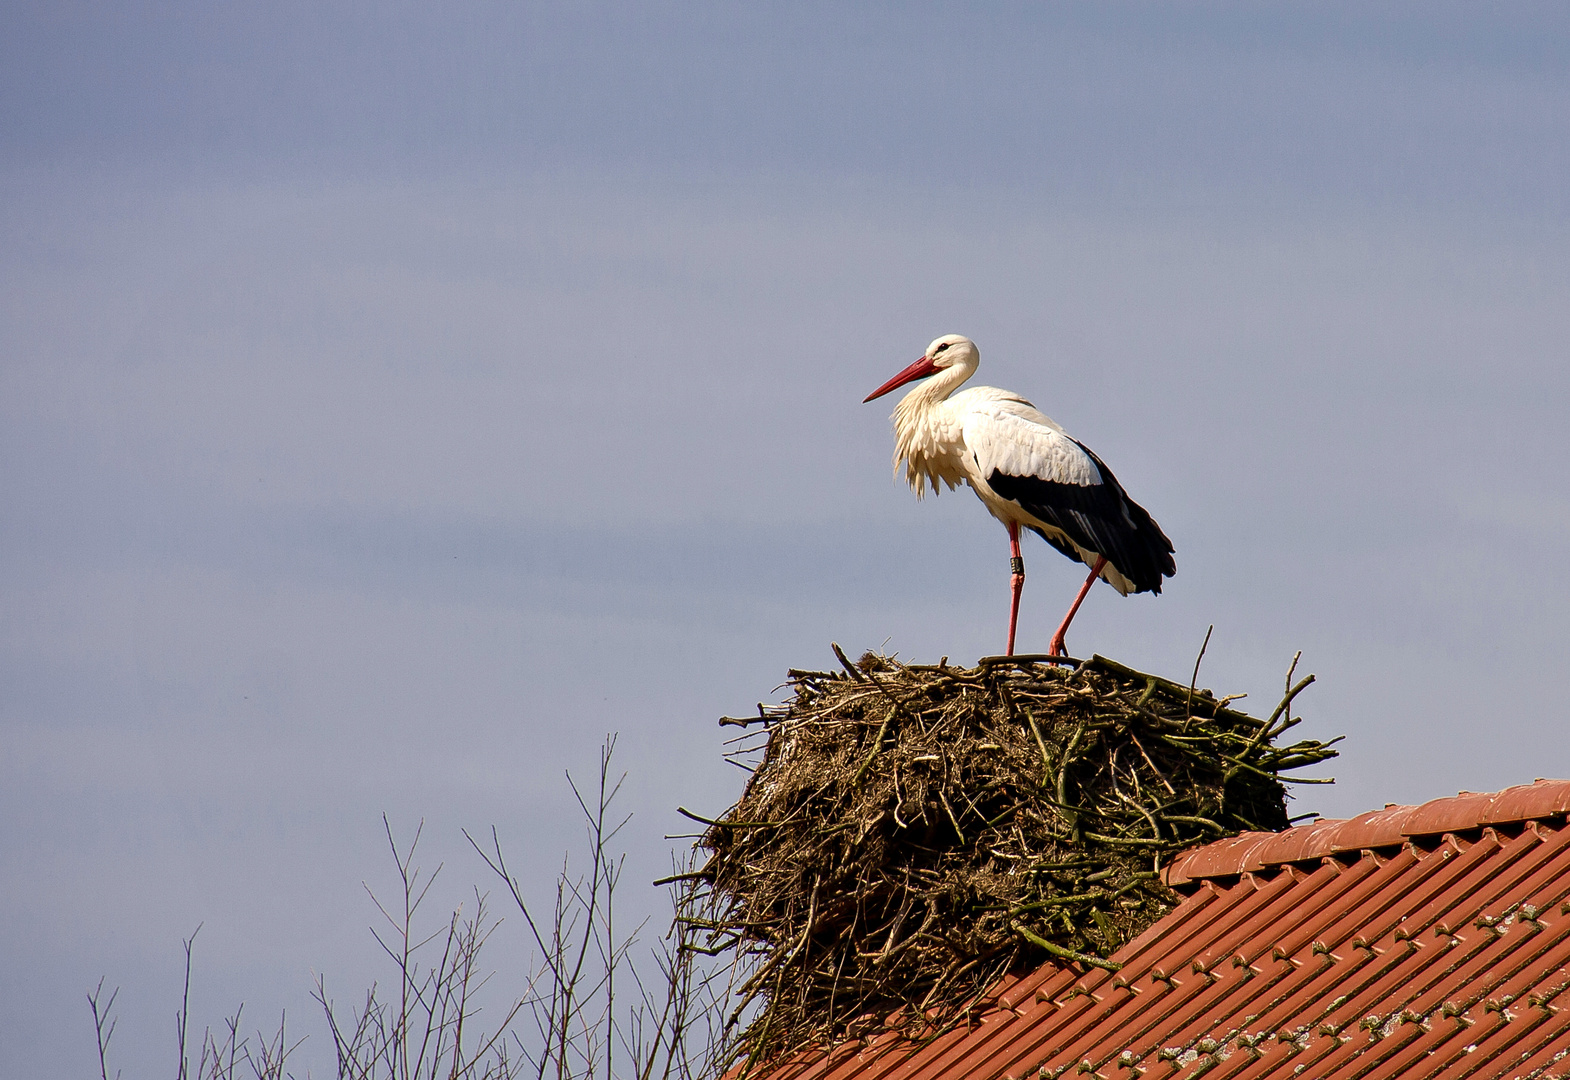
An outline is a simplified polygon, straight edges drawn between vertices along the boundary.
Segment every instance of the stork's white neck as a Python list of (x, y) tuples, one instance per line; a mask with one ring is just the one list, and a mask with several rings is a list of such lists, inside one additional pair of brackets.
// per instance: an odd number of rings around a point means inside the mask
[(895, 466), (905, 463), (906, 477), (919, 498), (927, 485), (936, 493), (940, 481), (952, 489), (964, 478), (959, 456), (961, 448), (960, 431), (944, 404), (948, 397), (974, 373), (976, 366), (975, 361), (962, 361), (937, 373), (907, 393), (897, 405), (893, 415), (895, 434)]
[(974, 361), (961, 361), (920, 382), (902, 398), (895, 410), (896, 423), (928, 411), (937, 404), (945, 400), (973, 374), (977, 366)]

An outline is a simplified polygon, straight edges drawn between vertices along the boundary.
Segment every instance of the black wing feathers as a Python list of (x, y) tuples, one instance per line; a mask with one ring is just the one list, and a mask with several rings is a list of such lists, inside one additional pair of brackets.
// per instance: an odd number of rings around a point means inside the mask
[[(1092, 451), (1075, 441), (1097, 466), (1103, 480), (1102, 484), (1085, 485), (1048, 480), (1035, 476), (1013, 476), (994, 469), (987, 482), (1000, 497), (1016, 502), (1036, 518), (1057, 528), (1079, 546), (1106, 556), (1109, 562), (1134, 584), (1136, 592), (1160, 593), (1162, 577), (1175, 574), (1172, 544), (1148, 513), (1128, 496), (1109, 469)], [(1072, 546), (1037, 529), (1044, 539), (1071, 558), (1082, 561)]]

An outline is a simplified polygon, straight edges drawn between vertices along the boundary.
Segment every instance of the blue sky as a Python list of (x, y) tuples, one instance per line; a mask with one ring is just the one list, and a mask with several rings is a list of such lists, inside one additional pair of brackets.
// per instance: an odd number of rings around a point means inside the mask
[[(483, 874), (458, 831), (497, 827), (541, 894), (577, 833), (561, 773), (588, 774), (604, 733), (619, 730), (632, 822), (629, 881), (661, 872), (680, 805), (716, 810), (736, 796), (741, 774), (720, 762), (718, 716), (770, 698), (787, 668), (831, 664), (828, 642), (968, 661), (1001, 647), (1008, 595), (1005, 535), (964, 492), (917, 504), (890, 475), (887, 405), (859, 400), (945, 331), (978, 340), (984, 381), (1024, 393), (1102, 455), (1175, 540), (1179, 572), (1159, 599), (1092, 594), (1069, 645), (1181, 677), (1214, 623), (1202, 682), (1269, 708), (1295, 650), (1321, 681), (1302, 701), (1314, 735), (1348, 734), (1336, 788), (1308, 790), (1296, 807), (1334, 815), (1570, 773), (1559, 681), (1567, 656), (1570, 469), (1562, 412), (1569, 393), (1570, 20), (1555, 5), (1098, 5), (267, 5), (6, 5), (0, 12), (0, 634), (0, 956), (0, 1048), (17, 1076), (78, 1076), (93, 1067), (85, 992), (103, 975), (124, 988), (118, 1046), (128, 1076), (169, 1068), (181, 938), (200, 923), (194, 990), (203, 1025), (244, 1001), (259, 1024), (286, 1007), (318, 1075), (328, 1052), (306, 997), (315, 971), (348, 991), (379, 975), (362, 884), (388, 885), (380, 814), (406, 835), (421, 818), (453, 903)], [(1035, 543), (1021, 641), (1044, 643), (1079, 580), (1073, 566)], [(517, 940), (496, 954), (508, 975), (524, 961)]]

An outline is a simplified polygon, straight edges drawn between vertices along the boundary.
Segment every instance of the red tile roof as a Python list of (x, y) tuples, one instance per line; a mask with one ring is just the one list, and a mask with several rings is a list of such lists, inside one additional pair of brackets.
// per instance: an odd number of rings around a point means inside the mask
[(1123, 966), (1116, 974), (1050, 964), (1000, 989), (999, 1008), (922, 1046), (888, 1035), (799, 1059), (775, 1071), (770, 1080), (935, 1080), (1083, 1076), (1108, 1080), (1185, 1078), (1353, 1080), (1570, 1077), (1570, 780), (1540, 781), (1488, 796), (1470, 794), (1267, 834), (1249, 834), (1189, 851), (1168, 868), (1169, 883), (1188, 895), (1176, 909), (1112, 957)]

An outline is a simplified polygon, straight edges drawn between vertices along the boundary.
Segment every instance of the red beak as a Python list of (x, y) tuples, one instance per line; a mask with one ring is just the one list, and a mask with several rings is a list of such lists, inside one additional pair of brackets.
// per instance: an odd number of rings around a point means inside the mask
[(864, 399), (865, 404), (909, 382), (932, 375), (940, 370), (928, 356), (924, 355)]

